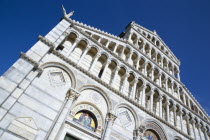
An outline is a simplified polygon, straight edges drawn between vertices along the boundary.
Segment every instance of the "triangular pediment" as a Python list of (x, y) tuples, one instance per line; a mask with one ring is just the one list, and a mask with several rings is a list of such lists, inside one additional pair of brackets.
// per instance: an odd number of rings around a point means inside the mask
[(151, 31), (139, 25), (134, 22), (132, 22), (127, 26), (127, 28), (130, 24), (132, 29), (133, 28), (138, 34), (142, 36), (146, 39), (153, 44), (163, 52), (169, 57), (173, 60), (179, 64), (180, 63), (176, 56), (173, 53), (161, 38), (154, 29), (154, 31)]

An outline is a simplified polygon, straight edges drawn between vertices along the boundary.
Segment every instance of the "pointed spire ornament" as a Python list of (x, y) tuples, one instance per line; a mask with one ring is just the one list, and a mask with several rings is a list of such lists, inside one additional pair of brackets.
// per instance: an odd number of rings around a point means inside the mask
[(67, 14), (65, 9), (63, 5), (62, 6), (63, 16), (69, 18), (70, 18), (72, 15), (73, 17), (74, 11), (72, 11), (68, 14)]

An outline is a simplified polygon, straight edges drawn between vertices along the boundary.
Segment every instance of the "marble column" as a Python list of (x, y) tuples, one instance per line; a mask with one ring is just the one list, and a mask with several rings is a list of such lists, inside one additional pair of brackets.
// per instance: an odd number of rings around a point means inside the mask
[(133, 51), (130, 51), (127, 61), (127, 63), (129, 63), (130, 65), (132, 55), (133, 53)]
[(131, 98), (134, 100), (135, 100), (136, 92), (136, 88), (138, 80), (139, 79), (134, 79), (133, 82), (133, 86)]
[(120, 57), (121, 59), (124, 53), (124, 51), (126, 47), (124, 47), (123, 46), (122, 51), (120, 55)]
[(144, 75), (147, 76), (147, 63), (145, 63), (144, 66)]
[(186, 105), (186, 97), (184, 96), (186, 96), (184, 92), (182, 93), (183, 95), (184, 104)]
[(203, 128), (203, 132), (206, 140), (209, 140), (209, 138), (207, 134), (207, 129), (205, 128)]
[(152, 48), (149, 48), (149, 56), (148, 54), (149, 58), (151, 58), (151, 54)]
[(142, 51), (145, 55), (145, 49), (146, 43), (143, 42), (142, 45)]
[(169, 91), (168, 88), (168, 79), (165, 79), (165, 83), (166, 91), (168, 92)]
[(101, 55), (99, 52), (98, 55), (97, 53), (94, 59), (90, 68), (89, 67), (89, 72), (92, 72), (96, 64), (96, 63)]
[(181, 101), (180, 94), (180, 92), (179, 87), (177, 88), (178, 100)]
[(117, 73), (118, 75), (118, 71), (120, 70), (120, 68), (118, 65), (115, 69), (114, 76), (112, 80), (111, 81), (111, 86), (113, 86), (114, 82), (115, 84)]
[(186, 115), (187, 127), (188, 133), (190, 137), (191, 135), (190, 127), (189, 123), (191, 123), (189, 121), (189, 117), (190, 116)]
[(47, 137), (47, 139), (54, 140), (58, 134), (61, 127), (65, 121), (65, 120), (69, 113), (73, 102), (74, 101), (78, 98), (80, 94), (73, 89), (70, 89), (66, 94), (66, 95), (64, 106), (60, 114), (59, 113), (59, 117), (58, 117), (56, 122), (53, 128)]
[(139, 69), (139, 65), (140, 57), (137, 56), (136, 61), (136, 69), (139, 70), (138, 67)]
[(198, 128), (199, 134), (201, 140), (202, 140), (201, 129), (201, 124), (199, 123), (197, 124)]
[(101, 37), (100, 37), (97, 42), (100, 43), (102, 39)]
[(108, 40), (105, 46), (107, 49), (110, 43), (110, 41)]
[(80, 64), (83, 60), (87, 53), (90, 49), (90, 47), (86, 47), (79, 60), (77, 64), (77, 65), (81, 65)]
[(72, 45), (70, 49), (68, 50), (67, 55), (68, 57), (74, 49), (77, 44), (78, 46), (78, 44), (80, 41), (81, 40), (77, 38), (73, 44)]
[(179, 112), (180, 118), (181, 131), (183, 131), (183, 121), (182, 117), (183, 113), (181, 108)]
[(167, 117), (167, 121), (170, 122), (169, 114), (170, 112), (169, 108), (170, 102), (168, 101), (166, 101), (166, 109)]
[(163, 106), (162, 108), (162, 102), (163, 98), (162, 95), (160, 95), (159, 100), (159, 117), (162, 118), (162, 110)]
[(177, 77), (180, 82), (180, 72), (178, 70)]
[(101, 80), (102, 78), (103, 80), (106, 73), (108, 67), (111, 62), (111, 60), (107, 59), (103, 72), (101, 76)]
[(114, 48), (113, 53), (116, 53), (117, 48), (119, 44), (115, 44)]
[(159, 75), (159, 86), (162, 87), (162, 81), (161, 76), (163, 75), (159, 74), (158, 77)]
[(195, 120), (192, 119), (191, 122), (193, 127), (193, 131), (195, 140), (197, 139), (195, 128)]
[(126, 83), (129, 76), (129, 73), (126, 72), (124, 76), (124, 80), (122, 88), (121, 89), (123, 90), (121, 90), (124, 95), (126, 88)]
[(151, 71), (151, 80), (154, 81), (154, 68), (152, 66)]
[(106, 121), (106, 130), (105, 128), (104, 133), (103, 140), (110, 140), (110, 137), (112, 129), (113, 124), (116, 118), (117, 118), (113, 113), (109, 112), (108, 114), (107, 112)]
[(174, 126), (177, 127), (177, 113), (176, 112), (177, 108), (174, 104), (173, 108), (174, 120)]
[(142, 85), (142, 93), (141, 104), (144, 108), (145, 106), (145, 95), (146, 85)]
[(154, 90), (151, 90), (150, 97), (150, 111), (153, 112), (153, 106), (154, 98), (153, 100)]

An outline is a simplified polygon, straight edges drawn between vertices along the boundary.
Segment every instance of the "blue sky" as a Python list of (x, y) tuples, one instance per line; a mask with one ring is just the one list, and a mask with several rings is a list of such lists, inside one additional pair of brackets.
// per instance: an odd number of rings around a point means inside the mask
[(210, 114), (210, 54), (210, 4), (210, 0), (178, 0), (174, 1), (166, 0), (117, 0), (107, 0), (103, 1), (99, 0), (50, 0), (25, 0), (17, 1), (0, 0), (0, 7), (0, 74), (1, 76), (19, 57), (20, 52), (26, 52), (37, 40), (38, 35), (45, 35), (58, 23), (62, 16), (60, 5), (63, 3), (67, 11), (75, 10), (75, 12), (72, 18), (92, 26), (113, 34), (118, 35), (123, 31), (125, 27), (130, 21), (134, 21), (139, 24), (151, 30), (156, 30), (159, 35), (165, 42), (173, 52), (181, 61), (181, 80), (191, 92), (193, 95), (206, 111)]

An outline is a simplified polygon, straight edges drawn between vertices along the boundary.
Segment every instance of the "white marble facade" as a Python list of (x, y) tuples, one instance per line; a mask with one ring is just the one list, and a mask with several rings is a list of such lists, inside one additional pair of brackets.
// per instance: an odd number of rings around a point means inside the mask
[(180, 62), (156, 33), (148, 30), (132, 21), (127, 27), (123, 33), (118, 37), (76, 21), (64, 15), (63, 19), (44, 37), (39, 36), (39, 41), (29, 50), (25, 53), (21, 53), (20, 57), (0, 78), (0, 139), (5, 140), (20, 140), (24, 139), (37, 140), (67, 140), (71, 139), (80, 140), (94, 140), (98, 139), (109, 140), (139, 140), (143, 139), (166, 140), (210, 140), (210, 120), (207, 114), (180, 80), (179, 70)]

